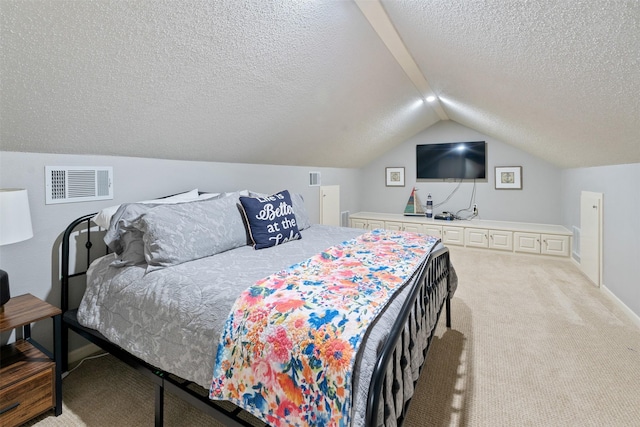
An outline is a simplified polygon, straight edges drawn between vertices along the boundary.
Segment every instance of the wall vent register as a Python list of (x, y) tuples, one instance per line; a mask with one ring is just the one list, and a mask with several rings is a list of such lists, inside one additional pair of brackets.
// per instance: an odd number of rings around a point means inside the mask
[(46, 204), (52, 204), (78, 202), (113, 199), (113, 167), (82, 167), (46, 166), (45, 169)]
[(321, 184), (321, 177), (320, 172), (309, 172), (309, 186), (320, 186)]

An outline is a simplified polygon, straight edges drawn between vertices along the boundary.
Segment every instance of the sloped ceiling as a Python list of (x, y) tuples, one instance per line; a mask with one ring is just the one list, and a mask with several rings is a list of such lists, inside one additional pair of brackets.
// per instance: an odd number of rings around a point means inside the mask
[(522, 149), (561, 167), (576, 167), (640, 162), (640, 2), (617, 0), (547, 0), (531, 1), (509, 0), (451, 2), (446, 0), (412, 1), (384, 0), (384, 7), (434, 90), (439, 95), (449, 119)]
[(640, 162), (640, 3), (631, 1), (467, 1), (463, 2), (382, 0), (379, 4), (439, 102), (422, 103), (423, 93), (353, 0), (194, 1), (154, 0), (37, 1), (1, 0), (0, 141), (2, 150), (32, 152), (116, 155), (228, 162), (344, 167), (360, 167), (445, 117), (539, 156), (562, 168)]

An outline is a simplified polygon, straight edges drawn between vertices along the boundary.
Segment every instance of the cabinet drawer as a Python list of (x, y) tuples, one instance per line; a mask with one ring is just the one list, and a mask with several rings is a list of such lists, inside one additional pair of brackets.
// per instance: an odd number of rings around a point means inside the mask
[(52, 365), (52, 367), (27, 378), (8, 387), (0, 391), (0, 425), (7, 427), (17, 426), (55, 406), (54, 397), (53, 384), (54, 370)]

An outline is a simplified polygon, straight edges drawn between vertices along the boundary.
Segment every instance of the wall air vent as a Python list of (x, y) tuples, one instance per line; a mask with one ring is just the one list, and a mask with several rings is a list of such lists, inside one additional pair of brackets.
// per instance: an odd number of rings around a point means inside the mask
[(341, 224), (339, 224), (343, 227), (350, 227), (350, 223), (349, 219), (350, 215), (350, 211), (342, 211), (340, 215), (341, 215), (341, 221), (340, 219)]
[(53, 204), (92, 201), (113, 199), (113, 167), (75, 167), (45, 166), (46, 204)]
[(321, 184), (321, 177), (320, 172), (309, 172), (309, 186), (320, 186)]

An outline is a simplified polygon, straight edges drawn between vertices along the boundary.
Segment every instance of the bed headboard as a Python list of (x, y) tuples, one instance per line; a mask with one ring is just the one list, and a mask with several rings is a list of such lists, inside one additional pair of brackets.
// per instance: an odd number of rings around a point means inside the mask
[[(95, 216), (95, 212), (81, 217), (72, 222), (65, 230), (63, 234), (62, 241), (61, 268), (61, 309), (63, 313), (69, 309), (69, 279), (73, 277), (80, 276), (85, 274), (91, 262), (91, 250), (93, 246), (91, 239), (91, 231), (92, 223), (91, 219)], [(86, 251), (86, 268), (82, 271), (78, 271), (70, 272), (70, 250), (71, 252), (70, 241), (72, 236), (84, 222), (87, 228), (86, 236), (86, 240), (84, 244)], [(94, 223), (93, 227), (97, 227)]]

